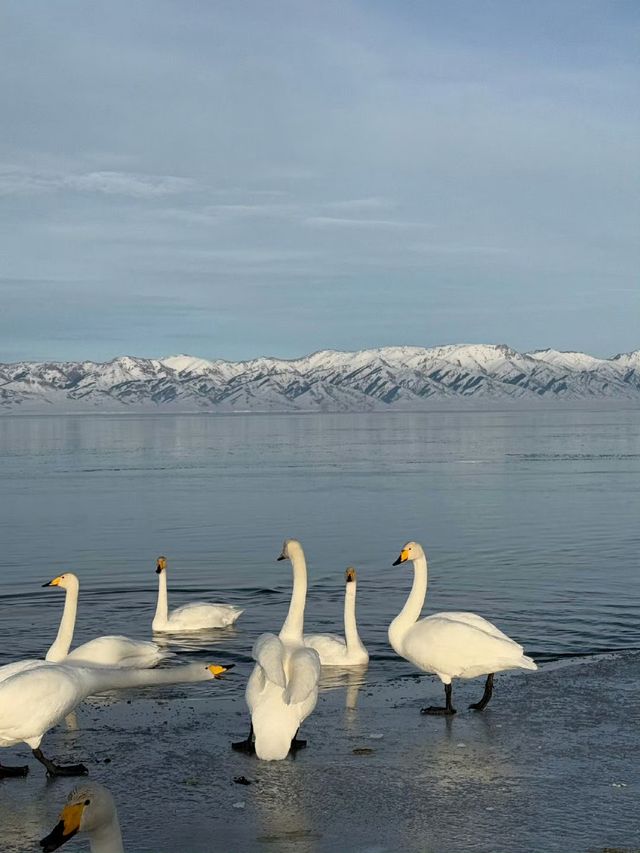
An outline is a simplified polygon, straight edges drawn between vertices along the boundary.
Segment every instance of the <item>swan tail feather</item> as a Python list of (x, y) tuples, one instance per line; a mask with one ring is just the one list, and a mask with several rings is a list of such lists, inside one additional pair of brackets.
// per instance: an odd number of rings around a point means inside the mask
[(534, 660), (528, 656), (522, 655), (518, 663), (519, 667), (523, 669), (530, 670), (537, 670), (538, 667)]

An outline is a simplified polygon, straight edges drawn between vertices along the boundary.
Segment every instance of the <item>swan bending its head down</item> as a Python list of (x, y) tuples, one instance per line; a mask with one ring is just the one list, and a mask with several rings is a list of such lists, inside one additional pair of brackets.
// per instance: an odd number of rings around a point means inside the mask
[(348, 567), (345, 574), (344, 624), (345, 634), (344, 638), (334, 634), (316, 634), (303, 636), (306, 647), (313, 648), (318, 652), (322, 666), (361, 666), (368, 663), (369, 656), (367, 651), (360, 639), (357, 628), (355, 610), (357, 582), (356, 568)]
[(523, 654), (523, 648), (491, 623), (475, 613), (461, 612), (447, 612), (437, 613), (419, 620), (427, 589), (427, 560), (422, 548), (417, 542), (410, 542), (403, 546), (394, 566), (411, 561), (414, 567), (414, 579), (411, 592), (402, 610), (388, 628), (389, 642), (397, 654), (411, 662), (422, 671), (436, 674), (445, 686), (446, 707), (431, 707), (422, 709), (421, 713), (428, 714), (450, 715), (456, 713), (451, 700), (451, 683), (453, 678), (469, 679), (487, 674), (484, 694), (480, 701), (468, 707), (478, 711), (485, 709), (492, 695), (494, 673), (512, 669), (536, 670), (537, 666), (533, 660)]
[(169, 612), (168, 608), (167, 575), (167, 561), (165, 556), (159, 556), (156, 562), (156, 572), (158, 576), (158, 596), (156, 612), (152, 624), (153, 632), (178, 633), (228, 627), (236, 621), (243, 611), (232, 605), (198, 602), (188, 603)]
[(306, 563), (302, 547), (298, 541), (290, 539), (285, 541), (279, 560), (290, 559), (293, 570), (293, 590), (288, 614), (278, 636), (266, 632), (256, 640), (252, 652), (256, 664), (247, 684), (245, 697), (251, 716), (251, 726), (247, 740), (232, 745), (235, 750), (255, 754), (263, 760), (283, 760), (289, 752), (305, 746), (307, 742), (296, 739), (299, 727), (316, 707), (321, 666), (318, 654), (314, 649), (306, 648), (303, 642), (303, 627), (307, 585)]
[[(219, 676), (230, 668), (216, 665), (193, 664), (162, 669), (123, 669), (103, 667), (87, 667), (76, 664), (35, 662), (32, 666), (0, 682), (0, 748), (25, 743), (30, 747), (35, 758), (46, 767), (48, 775), (80, 775), (88, 772), (82, 764), (64, 768), (45, 757), (40, 749), (41, 741), (48, 730), (56, 725), (90, 695), (107, 690), (205, 681)], [(0, 777), (26, 774), (28, 768), (12, 768), (0, 766)]]
[(57, 636), (46, 656), (46, 661), (59, 662), (71, 662), (92, 665), (98, 664), (106, 666), (147, 668), (155, 666), (167, 656), (167, 652), (163, 651), (156, 643), (149, 641), (137, 641), (121, 635), (100, 636), (69, 651), (72, 643), (75, 625), (79, 593), (79, 580), (75, 574), (67, 572), (50, 581), (42, 586), (62, 589), (66, 592), (64, 609)]
[(44, 853), (53, 853), (78, 833), (87, 833), (92, 853), (124, 853), (124, 850), (115, 801), (110, 791), (98, 782), (87, 781), (73, 789), (69, 794), (60, 815), (59, 821), (50, 833), (39, 842)]

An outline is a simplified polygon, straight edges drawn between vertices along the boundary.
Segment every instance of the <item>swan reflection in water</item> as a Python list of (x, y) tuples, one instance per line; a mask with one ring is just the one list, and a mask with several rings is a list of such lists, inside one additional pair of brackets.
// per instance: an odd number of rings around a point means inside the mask
[(345, 707), (348, 712), (356, 711), (360, 689), (366, 684), (368, 665), (364, 664), (359, 666), (339, 667), (335, 666), (329, 667), (322, 667), (319, 685), (320, 691), (329, 691), (346, 688), (345, 699)]

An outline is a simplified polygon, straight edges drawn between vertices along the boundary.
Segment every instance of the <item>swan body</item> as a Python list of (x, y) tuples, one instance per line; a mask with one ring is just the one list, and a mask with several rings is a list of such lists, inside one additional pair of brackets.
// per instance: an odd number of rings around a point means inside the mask
[(254, 645), (252, 654), (256, 664), (247, 684), (246, 701), (250, 710), (256, 755), (263, 760), (284, 760), (295, 743), (296, 733), (304, 720), (311, 714), (317, 703), (320, 662), (318, 654), (314, 649), (306, 648), (303, 642), (303, 625), (307, 583), (306, 564), (302, 547), (296, 540), (286, 540), (280, 559), (291, 559), (294, 578), (292, 596), (288, 615), (278, 636), (268, 633), (261, 635)]
[(43, 586), (63, 588), (66, 592), (64, 609), (57, 636), (46, 656), (46, 661), (75, 663), (116, 667), (125, 667), (148, 668), (153, 667), (168, 656), (156, 643), (148, 641), (139, 641), (118, 635), (99, 637), (81, 645), (70, 651), (75, 625), (79, 592), (79, 581), (76, 575), (69, 572), (55, 578)]
[(97, 782), (85, 781), (71, 791), (61, 812), (59, 821), (50, 834), (40, 841), (40, 846), (45, 853), (52, 853), (78, 833), (83, 833), (88, 836), (91, 853), (124, 853), (121, 833), (115, 801), (109, 790)]
[(484, 699), (473, 708), (482, 711), (491, 696), (493, 673), (513, 669), (537, 670), (535, 662), (524, 654), (523, 648), (486, 619), (474, 613), (462, 612), (441, 612), (419, 620), (427, 589), (427, 561), (422, 547), (413, 541), (405, 545), (394, 565), (410, 560), (414, 565), (414, 580), (411, 592), (401, 612), (391, 624), (388, 633), (390, 643), (397, 654), (411, 662), (420, 670), (437, 675), (445, 686), (448, 709), (426, 709), (424, 713), (456, 713), (451, 706), (451, 683), (454, 678), (468, 679), (487, 674), (488, 678)]
[(205, 681), (226, 671), (224, 667), (195, 664), (153, 670), (79, 666), (78, 664), (56, 663), (44, 661), (14, 674), (0, 682), (0, 748), (26, 743), (52, 774), (56, 774), (38, 752), (42, 740), (47, 731), (61, 721), (89, 695), (106, 690)]
[(230, 605), (201, 602), (188, 603), (169, 612), (166, 572), (167, 562), (165, 557), (158, 557), (156, 570), (159, 582), (157, 608), (152, 624), (153, 632), (178, 633), (228, 627), (236, 621), (243, 611), (235, 606)]
[(345, 637), (333, 634), (316, 634), (304, 636), (304, 645), (318, 652), (322, 666), (358, 666), (367, 665), (369, 658), (368, 652), (361, 641), (357, 629), (355, 611), (357, 580), (355, 568), (349, 567), (345, 573), (346, 584), (345, 589), (344, 614)]

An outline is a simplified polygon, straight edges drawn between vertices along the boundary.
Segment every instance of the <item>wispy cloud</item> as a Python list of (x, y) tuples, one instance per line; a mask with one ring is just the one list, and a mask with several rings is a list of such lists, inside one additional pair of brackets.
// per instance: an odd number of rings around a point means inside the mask
[(380, 197), (366, 197), (364, 198), (358, 198), (329, 202), (324, 205), (328, 210), (345, 211), (349, 211), (356, 212), (361, 211), (385, 209), (392, 206), (390, 201)]
[(197, 188), (196, 182), (189, 178), (161, 175), (151, 175), (114, 171), (98, 171), (82, 173), (61, 173), (29, 170), (23, 167), (3, 164), (0, 168), (0, 196), (30, 195), (63, 191), (75, 191), (81, 193), (92, 193), (125, 196), (135, 198), (155, 198), (189, 192)]
[(325, 227), (348, 228), (400, 229), (430, 228), (434, 227), (431, 223), (425, 222), (384, 219), (354, 218), (350, 218), (326, 216), (313, 216), (305, 218), (305, 223), (312, 226)]
[(499, 246), (483, 245), (445, 244), (440, 245), (436, 244), (417, 244), (406, 248), (418, 254), (451, 255), (502, 255), (510, 253), (512, 250), (508, 248)]

